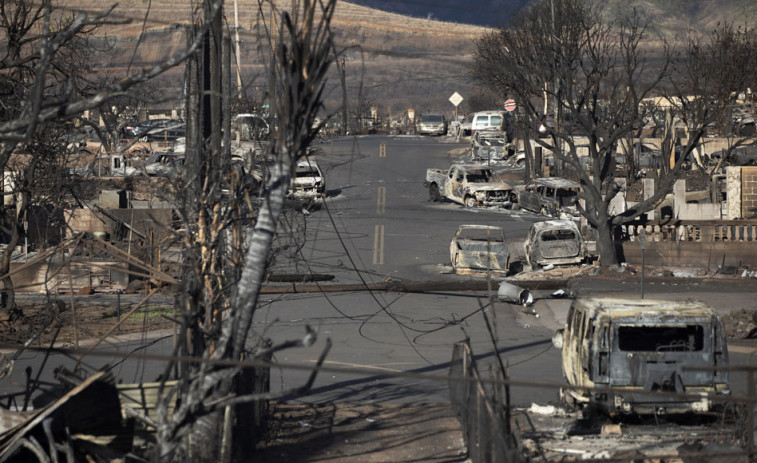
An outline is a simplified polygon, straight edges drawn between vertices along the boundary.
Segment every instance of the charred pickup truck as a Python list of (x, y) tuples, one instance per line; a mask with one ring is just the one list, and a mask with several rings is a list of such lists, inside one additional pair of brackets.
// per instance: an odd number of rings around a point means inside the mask
[(569, 386), (561, 394), (563, 399), (576, 404), (593, 405), (608, 413), (635, 414), (670, 414), (690, 412), (703, 413), (710, 411), (716, 396), (730, 394), (728, 379), (728, 354), (723, 326), (714, 309), (701, 303), (688, 301), (627, 300), (604, 298), (579, 298), (573, 302), (568, 312), (565, 329), (554, 338), (556, 347), (561, 345), (563, 372)]
[(460, 225), (457, 230), (450, 244), (450, 257), (453, 270), (458, 274), (474, 274), (478, 272), (486, 272), (506, 275), (509, 267), (510, 254), (505, 239), (504, 231), (501, 227), (484, 225)]
[(510, 207), (514, 199), (513, 188), (505, 182), (495, 180), (493, 172), (489, 167), (477, 164), (454, 164), (448, 170), (436, 169), (427, 169), (425, 185), (429, 190), (431, 201), (439, 201), (445, 198), (449, 200), (469, 207), (482, 206), (491, 206)]

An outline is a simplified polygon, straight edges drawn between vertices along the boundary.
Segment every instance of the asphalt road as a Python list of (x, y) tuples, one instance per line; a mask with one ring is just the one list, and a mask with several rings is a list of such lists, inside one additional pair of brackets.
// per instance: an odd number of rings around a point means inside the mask
[[(499, 360), (509, 367), (511, 380), (530, 384), (512, 388), (512, 404), (523, 406), (557, 400), (557, 385), (562, 383), (559, 351), (551, 346), (551, 336), (560, 325), (569, 301), (549, 298), (550, 292), (534, 292), (538, 303), (527, 309), (498, 301), (491, 307), (486, 293), (442, 292), (419, 294), (365, 291), (361, 292), (263, 295), (254, 322), (255, 333), (270, 337), (275, 344), (305, 336), (307, 325), (318, 331), (315, 343), (308, 348), (288, 349), (275, 354), (280, 366), (272, 372), (272, 390), (284, 392), (304, 384), (310, 369), (330, 339), (332, 346), (309, 394), (288, 399), (305, 402), (419, 403), (448, 401), (447, 376), (454, 343), (469, 339), (483, 376), (488, 377), (491, 363)], [(318, 160), (326, 176), (328, 197), (322, 208), (288, 213), (298, 241), (295, 252), (278, 256), (275, 272), (331, 273), (337, 283), (379, 282), (387, 279), (415, 281), (457, 281), (471, 277), (450, 274), (449, 242), (458, 224), (471, 223), (503, 226), (513, 255), (523, 254), (519, 247), (531, 223), (545, 218), (523, 211), (471, 209), (450, 203), (431, 203), (423, 183), (427, 167), (446, 168), (463, 145), (447, 143), (444, 138), (375, 136), (340, 139), (320, 146)], [(28, 352), (18, 359), (11, 376), (0, 381), (0, 393), (22, 390), (27, 366), (52, 382), (52, 369), (62, 363), (71, 368), (76, 361), (59, 354), (45, 361), (41, 354)], [(121, 382), (154, 381), (164, 372), (161, 362), (140, 360), (134, 355), (126, 360), (104, 357), (85, 357), (86, 364), (97, 369), (106, 363), (118, 364), (114, 371)], [(131, 353), (169, 354), (173, 342), (167, 333), (154, 333), (149, 338), (115, 339), (107, 348)], [(583, 295), (606, 292), (614, 288), (582, 286)], [(747, 363), (749, 352), (732, 354), (732, 363)], [(649, 288), (650, 297), (671, 287)], [(696, 297), (692, 292), (683, 291), (671, 297)], [(637, 293), (621, 286), (618, 290), (634, 298)], [(739, 304), (751, 304), (749, 291)]]
[(384, 136), (371, 136), (345, 139), (319, 145), (318, 163), (325, 172), (328, 196), (325, 207), (304, 218), (308, 237), (301, 254), (297, 256), (290, 270), (317, 273), (336, 273), (339, 282), (359, 282), (358, 274), (342, 271), (358, 269), (367, 281), (391, 279), (423, 280), (449, 278), (449, 243), (458, 225), (467, 223), (504, 226), (512, 254), (522, 256), (522, 242), (532, 222), (545, 219), (529, 212), (490, 208), (467, 208), (450, 202), (432, 203), (428, 191), (423, 185), (427, 168), (446, 168), (459, 157), (454, 153), (467, 145), (450, 143), (446, 137)]

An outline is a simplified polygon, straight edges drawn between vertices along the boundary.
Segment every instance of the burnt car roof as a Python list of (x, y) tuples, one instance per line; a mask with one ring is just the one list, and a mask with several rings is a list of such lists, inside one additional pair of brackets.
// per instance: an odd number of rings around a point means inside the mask
[(550, 220), (542, 222), (536, 222), (531, 225), (535, 230), (540, 231), (545, 229), (568, 228), (574, 230), (578, 230), (578, 225), (574, 221), (565, 219), (560, 219), (556, 220)]
[(464, 225), (459, 225), (458, 229), (490, 229), (503, 230), (503, 228), (499, 226), (488, 225), (466, 224), (462, 224)]
[(659, 318), (668, 315), (673, 315), (683, 317), (689, 316), (716, 315), (715, 309), (701, 302), (693, 301), (675, 301), (653, 300), (646, 299), (642, 300), (634, 300), (614, 298), (580, 298), (575, 301), (589, 309), (606, 313), (613, 319), (620, 319), (635, 318), (642, 315), (648, 316), (652, 319)]
[(554, 188), (580, 188), (580, 184), (572, 180), (556, 177), (547, 177), (543, 178), (537, 178), (530, 181), (529, 183), (539, 184)]

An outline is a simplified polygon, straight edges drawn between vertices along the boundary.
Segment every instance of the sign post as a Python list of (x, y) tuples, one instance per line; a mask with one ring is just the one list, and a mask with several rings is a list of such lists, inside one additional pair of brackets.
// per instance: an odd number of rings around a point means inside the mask
[(646, 228), (641, 228), (639, 235), (639, 245), (641, 252), (641, 274), (640, 293), (640, 297), (643, 301), (644, 297), (644, 284), (645, 262), (645, 252), (647, 245)]
[(463, 101), (463, 97), (457, 92), (455, 92), (450, 96), (449, 101), (454, 105), (455, 109), (455, 120), (457, 123), (458, 119), (457, 108), (462, 101)]

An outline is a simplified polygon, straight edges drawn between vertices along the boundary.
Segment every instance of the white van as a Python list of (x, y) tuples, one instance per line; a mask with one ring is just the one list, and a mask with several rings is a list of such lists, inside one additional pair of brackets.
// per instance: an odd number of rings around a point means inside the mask
[(504, 130), (505, 116), (505, 112), (497, 110), (491, 110), (487, 111), (483, 111), (477, 112), (472, 115), (471, 128), (471, 136), (477, 131), (486, 129), (501, 130)]

